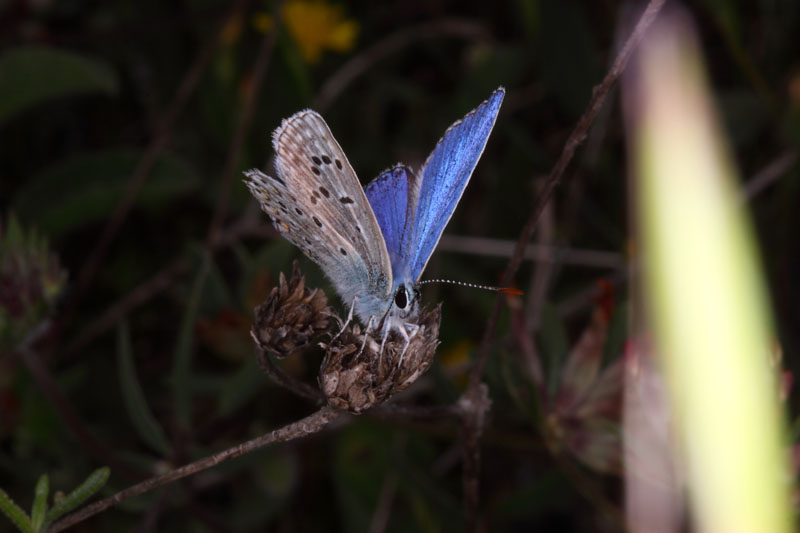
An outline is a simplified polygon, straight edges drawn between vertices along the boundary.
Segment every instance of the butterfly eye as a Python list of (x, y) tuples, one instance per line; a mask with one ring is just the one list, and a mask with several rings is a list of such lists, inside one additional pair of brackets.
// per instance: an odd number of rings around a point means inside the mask
[(405, 309), (408, 303), (406, 291), (404, 286), (400, 286), (397, 291), (395, 295), (395, 303), (399, 309)]

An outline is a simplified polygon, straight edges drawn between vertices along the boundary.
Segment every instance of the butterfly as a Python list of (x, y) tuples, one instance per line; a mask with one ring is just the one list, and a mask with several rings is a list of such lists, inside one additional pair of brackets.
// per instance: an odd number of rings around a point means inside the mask
[(384, 171), (363, 189), (350, 163), (322, 117), (312, 110), (303, 110), (284, 120), (272, 134), (276, 175), (270, 176), (256, 169), (246, 171), (246, 184), (265, 212), (270, 216), (277, 231), (321, 267), (345, 303), (350, 305), (350, 321), (353, 311), (369, 329), (377, 322), (386, 339), (390, 330), (397, 330), (408, 340), (407, 326), (414, 334), (417, 326), (412, 323), (419, 313), (420, 278), (483, 152), (505, 94), (501, 86), (487, 100), (448, 128), (417, 173), (406, 165), (398, 164)]

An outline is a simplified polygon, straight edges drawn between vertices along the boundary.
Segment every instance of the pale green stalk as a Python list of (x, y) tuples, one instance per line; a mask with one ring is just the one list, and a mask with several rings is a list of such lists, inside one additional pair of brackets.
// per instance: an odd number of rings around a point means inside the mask
[(699, 531), (719, 533), (786, 532), (791, 530), (789, 495), (790, 479), (774, 369), (770, 363), (771, 346), (775, 341), (753, 233), (745, 212), (737, 202), (736, 177), (708, 94), (702, 62), (691, 26), (679, 12), (663, 16), (643, 43), (637, 67), (626, 94), (628, 108), (639, 227), (639, 243), (642, 250), (644, 295), (657, 347), (668, 383), (687, 468), (687, 478), (695, 522)]

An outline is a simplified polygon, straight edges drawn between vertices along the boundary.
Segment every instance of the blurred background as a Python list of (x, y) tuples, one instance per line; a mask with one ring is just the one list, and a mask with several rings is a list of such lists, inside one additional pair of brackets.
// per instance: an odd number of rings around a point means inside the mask
[[(0, 8), (0, 487), (27, 508), (38, 476), (49, 472), (52, 490), (69, 490), (102, 464), (112, 469), (106, 493), (300, 419), (315, 407), (271, 383), (258, 369), (249, 332), (253, 310), (297, 257), (310, 285), (324, 288), (338, 311), (344, 309), (316, 267), (274, 232), (241, 181), (243, 169), (271, 169), (270, 134), (289, 114), (310, 107), (322, 113), (364, 184), (398, 160), (419, 168), (445, 129), (502, 85), (508, 92), (485, 152), (424, 276), (496, 285), (545, 178), (644, 3), (611, 1), (396, 2), (153, 0), (6, 0)], [(623, 526), (620, 437), (622, 367), (628, 339), (628, 261), (637, 256), (629, 228), (624, 131), (615, 88), (543, 216), (515, 285), (526, 292), (504, 310), (485, 376), (494, 406), (482, 443), (481, 514), (492, 530), (622, 531)], [(263, 450), (116, 506), (76, 530), (253, 531), (457, 531), (463, 529), (459, 428), (455, 420), (427, 422), (363, 415), (308, 439)], [(752, 213), (774, 308), (787, 384), (797, 370), (800, 198), (797, 153), (800, 133), (800, 6), (792, 0), (698, 1), (686, 3), (698, 27), (718, 110), (742, 176), (742, 191)], [(461, 287), (430, 285), (424, 291), (426, 303), (444, 302), (439, 352), (431, 370), (400, 399), (424, 406), (451, 404), (461, 393), (495, 295)], [(280, 362), (285, 372), (314, 385), (323, 351), (313, 348)], [(786, 398), (792, 422), (797, 412), (795, 397)], [(580, 342), (593, 333), (601, 342)]]

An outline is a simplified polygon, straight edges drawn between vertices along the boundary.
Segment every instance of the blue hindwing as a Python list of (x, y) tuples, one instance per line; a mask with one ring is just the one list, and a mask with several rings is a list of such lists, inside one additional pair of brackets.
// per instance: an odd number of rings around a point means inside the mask
[(365, 193), (382, 233), (393, 269), (393, 277), (397, 279), (396, 268), (401, 265), (407, 264), (408, 256), (408, 243), (411, 229), (409, 224), (418, 192), (417, 180), (410, 168), (403, 165), (397, 165), (384, 171), (365, 187)]

